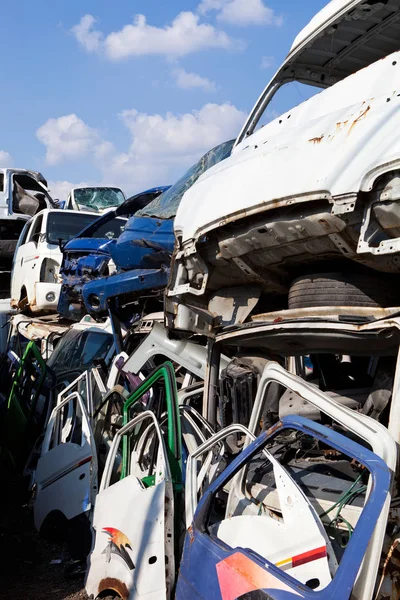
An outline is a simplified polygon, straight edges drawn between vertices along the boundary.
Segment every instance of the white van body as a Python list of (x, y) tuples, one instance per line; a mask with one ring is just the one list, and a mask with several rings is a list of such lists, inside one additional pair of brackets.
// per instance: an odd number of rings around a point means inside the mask
[[(45, 311), (56, 312), (61, 285), (59, 272), (63, 256), (57, 238), (65, 241), (77, 233), (98, 217), (94, 213), (46, 209), (34, 216), (25, 226), (19, 238), (14, 257), (11, 281), (11, 307), (16, 308), (28, 308), (33, 314)], [(73, 227), (66, 221), (67, 213), (73, 214)], [(61, 219), (56, 216), (61, 215)]]

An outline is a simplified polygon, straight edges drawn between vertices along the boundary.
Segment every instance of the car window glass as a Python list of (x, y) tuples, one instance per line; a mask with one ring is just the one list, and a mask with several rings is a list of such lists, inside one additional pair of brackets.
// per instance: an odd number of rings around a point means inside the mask
[(71, 370), (84, 371), (98, 358), (105, 358), (108, 354), (113, 344), (113, 336), (108, 333), (100, 331), (82, 331), (70, 329), (59, 343), (49, 359), (47, 364), (56, 372), (62, 372)]
[(71, 361), (73, 347), (75, 346), (78, 337), (82, 332), (72, 329), (65, 334), (56, 347), (54, 351), (50, 357), (47, 363), (54, 371), (59, 370), (69, 370)]
[(58, 245), (60, 240), (65, 242), (74, 237), (83, 229), (90, 224), (97, 218), (95, 214), (83, 214), (77, 211), (75, 212), (68, 212), (50, 211), (47, 220), (46, 235), (48, 244)]
[(88, 237), (93, 238), (98, 238), (117, 239), (121, 234), (124, 231), (127, 221), (128, 220), (120, 217), (117, 217), (112, 220), (102, 225), (93, 231)]
[(80, 354), (76, 356), (77, 362), (77, 367), (80, 363), (84, 369), (85, 368), (92, 364), (95, 359), (100, 358), (105, 358), (107, 355), (113, 344), (113, 337), (111, 334), (104, 332), (88, 332), (84, 338)]
[(39, 241), (42, 225), (43, 219), (43, 215), (39, 215), (36, 219), (31, 230), (29, 238), (29, 241), (33, 241), (37, 244)]
[(74, 201), (80, 206), (97, 212), (104, 209), (119, 206), (126, 200), (121, 190), (117, 188), (110, 188), (106, 187), (102, 188), (98, 187), (94, 188), (87, 187), (89, 188), (80, 188), (74, 190)]
[(181, 200), (184, 194), (197, 180), (206, 170), (225, 159), (230, 155), (234, 140), (223, 143), (209, 151), (194, 165), (170, 188), (159, 196), (145, 207), (137, 212), (135, 216), (148, 216), (167, 219), (175, 217), (178, 208)]

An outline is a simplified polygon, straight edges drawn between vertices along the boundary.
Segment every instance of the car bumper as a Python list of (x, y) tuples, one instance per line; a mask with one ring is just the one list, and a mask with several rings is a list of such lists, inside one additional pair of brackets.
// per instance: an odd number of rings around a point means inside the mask
[(47, 311), (52, 311), (56, 312), (58, 304), (61, 287), (61, 283), (47, 283), (39, 282), (35, 284), (35, 300), (29, 304), (32, 312)]
[(107, 314), (110, 300), (118, 296), (126, 294), (131, 294), (137, 296), (152, 290), (163, 290), (167, 284), (169, 273), (169, 269), (137, 269), (113, 275), (112, 276), (95, 280), (83, 286), (82, 291), (83, 297), (87, 311), (93, 316), (103, 316)]

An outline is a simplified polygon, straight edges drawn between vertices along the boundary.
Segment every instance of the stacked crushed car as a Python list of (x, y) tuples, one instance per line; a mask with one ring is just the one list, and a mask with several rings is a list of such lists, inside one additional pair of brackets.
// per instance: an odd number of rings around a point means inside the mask
[[(28, 289), (13, 294), (14, 307), (30, 312), (12, 317), (8, 345), (0, 366), (3, 407), (0, 425), (1, 469), (5, 474), (23, 473), (31, 492), (35, 526), (42, 534), (63, 539), (78, 569), (86, 570), (85, 589), (92, 599), (256, 599), (392, 600), (400, 598), (400, 498), (399, 494), (400, 392), (399, 198), (400, 152), (397, 131), (400, 120), (400, 0), (333, 0), (297, 36), (287, 58), (261, 96), (237, 139), (211, 150), (171, 188), (155, 188), (124, 201), (95, 220), (88, 210), (95, 191), (70, 194), (71, 231), (60, 231), (59, 257), (51, 253), (59, 210), (47, 209), (22, 232), (15, 255), (36, 234), (49, 245), (34, 286), (37, 301), (40, 285), (58, 284), (57, 294), (58, 315), (31, 316), (39, 310)], [(295, 108), (257, 129), (276, 91), (292, 81), (322, 90)], [(77, 215), (86, 220), (78, 232), (72, 223)]]

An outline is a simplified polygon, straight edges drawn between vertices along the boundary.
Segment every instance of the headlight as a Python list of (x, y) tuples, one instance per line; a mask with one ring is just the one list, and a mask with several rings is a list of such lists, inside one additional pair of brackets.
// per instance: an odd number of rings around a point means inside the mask
[(48, 292), (45, 297), (47, 302), (54, 302), (56, 299), (56, 294), (53, 292)]
[(88, 302), (92, 308), (93, 309), (99, 308), (100, 304), (100, 298), (95, 294), (90, 294), (88, 298)]

